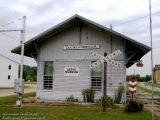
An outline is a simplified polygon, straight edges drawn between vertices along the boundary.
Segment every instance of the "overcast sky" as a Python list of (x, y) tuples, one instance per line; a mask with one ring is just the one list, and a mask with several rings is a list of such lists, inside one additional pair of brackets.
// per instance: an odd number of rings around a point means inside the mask
[[(109, 27), (111, 23), (114, 30), (134, 39), (146, 45), (150, 46), (149, 21), (149, 0), (0, 0), (0, 29), (20, 29), (22, 25), (22, 16), (27, 16), (26, 33), (26, 41), (38, 34), (72, 16), (75, 14), (78, 14), (100, 24), (104, 26)], [(160, 4), (160, 0), (152, 0), (152, 10), (153, 32), (153, 50), (154, 64), (160, 64)], [(10, 50), (16, 47), (20, 44), (19, 42), (20, 36), (19, 38), (19, 33), (15, 32), (10, 33), (0, 33), (0, 53), (4, 54), (15, 59), (16, 57), (10, 53)], [(142, 58), (144, 65), (145, 66), (141, 68), (137, 68), (135, 64), (127, 70), (128, 74), (133, 74), (134, 69), (137, 74), (145, 75), (150, 74), (151, 70), (150, 65), (150, 52)], [(25, 57), (25, 63), (33, 65), (36, 63), (31, 60)], [(2, 25), (9, 23), (11, 23), (4, 26)]]

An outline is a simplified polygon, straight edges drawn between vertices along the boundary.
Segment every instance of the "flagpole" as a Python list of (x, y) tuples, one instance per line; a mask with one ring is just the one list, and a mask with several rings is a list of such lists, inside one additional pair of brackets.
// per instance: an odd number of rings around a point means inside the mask
[(152, 18), (151, 5), (151, 0), (149, 0), (149, 6), (150, 20), (150, 37), (151, 51), (151, 72), (152, 86), (152, 120), (154, 120), (154, 98), (153, 93), (154, 93), (153, 89), (154, 85), (153, 74), (153, 50), (152, 37)]

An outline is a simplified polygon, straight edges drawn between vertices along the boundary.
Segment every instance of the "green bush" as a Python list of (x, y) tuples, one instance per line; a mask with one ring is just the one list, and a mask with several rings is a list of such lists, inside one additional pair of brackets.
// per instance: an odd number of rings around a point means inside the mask
[(76, 102), (76, 101), (73, 95), (70, 96), (65, 98), (65, 101), (69, 103), (71, 103)]
[(25, 80), (28, 81), (28, 80), (33, 81), (34, 80), (32, 76), (31, 75), (27, 75)]
[[(106, 106), (111, 108), (115, 106), (114, 103), (114, 101), (111, 97), (107, 96), (106, 101)], [(103, 101), (103, 97), (100, 97), (96, 102), (98, 106), (102, 106), (103, 105), (102, 101), (103, 103), (102, 99)]]
[(86, 102), (86, 89), (83, 89), (82, 92), (84, 102)]
[(121, 101), (124, 89), (124, 87), (120, 84), (118, 88), (117, 90), (116, 88), (115, 95), (115, 103), (118, 103), (118, 105)]
[(142, 101), (130, 100), (126, 106), (124, 107), (124, 111), (127, 112), (136, 112), (143, 111), (143, 102)]
[(94, 102), (94, 100), (95, 92), (96, 92), (94, 88), (86, 88), (88, 89), (84, 89), (82, 90), (82, 94), (83, 96), (84, 102)]

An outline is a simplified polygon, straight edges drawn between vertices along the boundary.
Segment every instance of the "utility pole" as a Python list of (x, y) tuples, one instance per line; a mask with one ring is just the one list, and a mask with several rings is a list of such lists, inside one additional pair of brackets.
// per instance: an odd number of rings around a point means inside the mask
[[(20, 79), (22, 83), (22, 90), (23, 88), (22, 92), (24, 89), (24, 85), (23, 74), (23, 70), (24, 56), (24, 46), (25, 38), (25, 34), (26, 20), (26, 16), (23, 16), (23, 27), (21, 31), (21, 39), (20, 37), (21, 41), (20, 39), (21, 45), (21, 58), (20, 71)], [(18, 93), (18, 98), (20, 101), (20, 109), (22, 106), (22, 94), (24, 93)]]
[(153, 51), (152, 38), (152, 18), (151, 5), (151, 0), (149, 0), (149, 6), (150, 20), (150, 36), (151, 50), (151, 71), (152, 85), (152, 120), (154, 120), (154, 98), (153, 93), (154, 93), (153, 89), (154, 85), (153, 74)]
[(0, 32), (21, 32), (20, 40), (21, 46), (21, 57), (20, 72), (20, 79), (18, 80), (21, 80), (17, 82), (19, 82), (18, 85), (19, 85), (15, 90), (15, 91), (18, 95), (18, 99), (16, 103), (16, 104), (19, 108), (19, 113), (20, 111), (21, 106), (22, 108), (22, 96), (24, 89), (23, 73), (23, 68), (24, 54), (24, 49), (25, 35), (26, 20), (26, 16), (23, 16), (23, 22), (22, 29), (14, 29), (4, 30), (0, 30)]
[[(105, 60), (104, 65), (104, 74), (103, 87), (103, 98), (102, 102), (103, 112), (107, 111), (106, 110), (106, 106), (107, 92), (107, 63)], [(104, 57), (108, 56), (107, 55), (107, 53), (104, 53)]]

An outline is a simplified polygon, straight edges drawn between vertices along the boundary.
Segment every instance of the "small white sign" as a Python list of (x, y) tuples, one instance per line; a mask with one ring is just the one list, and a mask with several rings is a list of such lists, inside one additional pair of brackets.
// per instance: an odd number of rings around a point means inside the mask
[(17, 93), (23, 94), (24, 92), (24, 85), (23, 82), (24, 84), (24, 79), (20, 80), (22, 79), (15, 79), (14, 84), (14, 92)]
[(99, 49), (101, 47), (98, 45), (80, 45), (76, 46), (70, 45), (66, 45), (65, 47), (64, 45), (64, 50), (79, 50), (92, 49)]
[(79, 76), (79, 67), (65, 67), (64, 70), (64, 76)]

